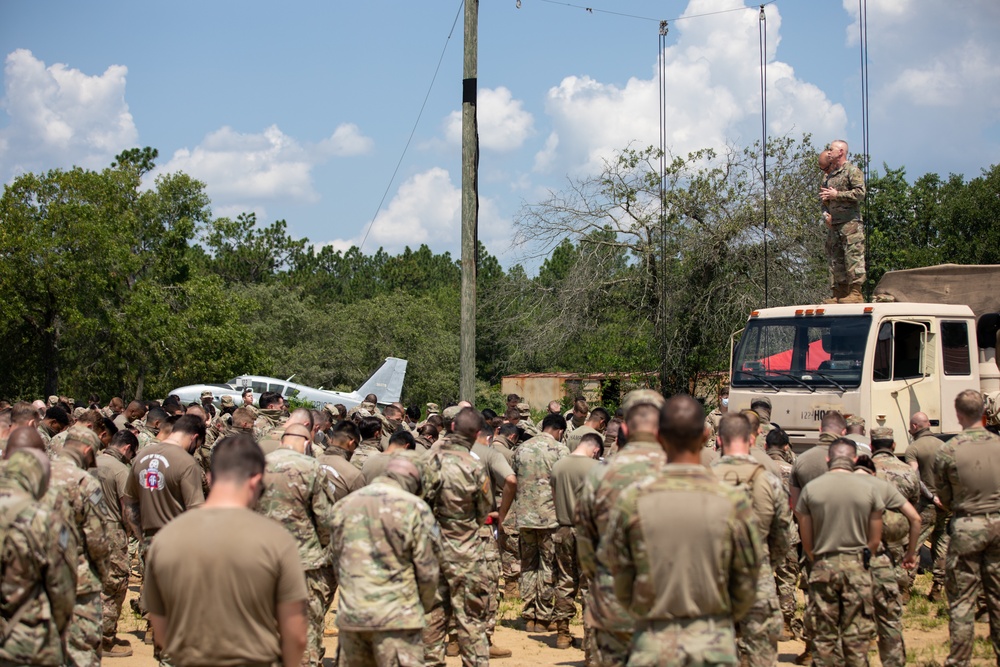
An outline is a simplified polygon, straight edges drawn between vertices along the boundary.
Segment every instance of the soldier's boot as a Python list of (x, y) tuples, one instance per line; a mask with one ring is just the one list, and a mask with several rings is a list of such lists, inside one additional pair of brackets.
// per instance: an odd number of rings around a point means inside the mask
[(453, 635), (449, 637), (449, 640), (446, 647), (446, 655), (450, 657), (457, 657), (460, 653), (460, 649), (458, 641), (457, 636)]
[(489, 639), (489, 659), (506, 658), (512, 656), (512, 651), (509, 649), (498, 647), (493, 644), (492, 635)]
[(557, 632), (556, 649), (567, 649), (573, 647), (573, 638), (569, 631), (569, 621), (567, 620), (557, 621)]
[(781, 636), (779, 637), (779, 641), (789, 641), (794, 640), (796, 636), (794, 631), (789, 621), (785, 618)]
[(517, 598), (520, 596), (519, 583), (516, 579), (506, 581), (503, 593), (504, 599), (510, 599)]
[(800, 665), (811, 665), (813, 661), (811, 652), (808, 648), (803, 651), (804, 652), (795, 658), (795, 664)]
[(849, 290), (849, 286), (845, 284), (839, 283), (832, 286), (832, 297), (823, 301), (822, 304), (833, 304), (840, 303), (840, 299), (846, 297)]
[(558, 631), (559, 625), (559, 621), (552, 620), (546, 623), (541, 623), (541, 627), (537, 629), (540, 631), (545, 631), (554, 632)]
[(845, 296), (839, 299), (838, 303), (844, 304), (865, 303), (865, 300), (861, 292), (860, 285), (851, 285), (850, 290)]
[(133, 656), (133, 652), (129, 644), (123, 645), (117, 642), (113, 639), (109, 640), (105, 638), (102, 642), (102, 658), (121, 658)]
[(928, 593), (927, 597), (930, 602), (936, 602), (940, 599), (941, 595), (941, 588), (939, 584), (935, 582), (932, 586)]
[(536, 632), (536, 622), (532, 619), (527, 619), (525, 629), (528, 632)]
[(147, 622), (143, 640), (145, 645), (154, 645), (153, 636), (153, 631), (151, 623)]

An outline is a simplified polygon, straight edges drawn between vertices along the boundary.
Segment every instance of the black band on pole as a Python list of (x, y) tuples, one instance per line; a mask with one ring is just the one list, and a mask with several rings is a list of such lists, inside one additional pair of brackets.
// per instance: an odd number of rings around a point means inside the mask
[(468, 78), (463, 80), (463, 99), (462, 97), (463, 104), (470, 104), (474, 106), (477, 104), (477, 78)]

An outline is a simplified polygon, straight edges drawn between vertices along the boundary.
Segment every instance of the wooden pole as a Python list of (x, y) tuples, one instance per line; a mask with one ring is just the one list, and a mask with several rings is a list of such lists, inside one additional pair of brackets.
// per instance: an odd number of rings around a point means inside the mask
[(477, 119), (477, 65), (479, 0), (465, 0), (464, 46), (462, 120), (462, 251), (461, 259), (462, 275), (461, 291), (460, 372), (460, 398), (471, 402), (475, 401), (476, 271), (478, 243), (478, 172), (479, 151)]

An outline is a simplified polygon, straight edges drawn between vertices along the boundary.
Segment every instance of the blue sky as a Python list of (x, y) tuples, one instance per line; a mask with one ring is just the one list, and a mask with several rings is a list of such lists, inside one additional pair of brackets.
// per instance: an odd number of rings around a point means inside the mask
[[(8, 183), (20, 172), (79, 166), (102, 169), (125, 147), (154, 146), (161, 171), (184, 171), (206, 183), (216, 217), (254, 210), (262, 222), (286, 219), (292, 235), (343, 248), (359, 242), (376, 215), (364, 252), (423, 244), (458, 255), (460, 218), (460, 119), (463, 35), (458, 0), (338, 2), (185, 1), (168, 3), (7, 0), (0, 4), (0, 51), (4, 59), (0, 128), (0, 179)], [(657, 73), (658, 21), (743, 7), (737, 0), (563, 2), (536, 0), (481, 0), (479, 21), (480, 215), (480, 239), (508, 265), (524, 251), (510, 248), (512, 221), (519, 208), (600, 169), (601, 161), (631, 142), (642, 145), (658, 143)], [(915, 0), (868, 0), (871, 144), (875, 165), (906, 166), (911, 178), (930, 171), (974, 176), (996, 161), (1000, 146), (1000, 2), (971, 0), (953, 5)], [(779, 0), (767, 6), (769, 131), (771, 135), (813, 133), (818, 144), (842, 136), (856, 149), (861, 141), (857, 0)], [(760, 136), (757, 6), (671, 22), (666, 51), (669, 143), (675, 154)], [(444, 59), (416, 133), (382, 206), (378, 207), (415, 122), (443, 49)]]

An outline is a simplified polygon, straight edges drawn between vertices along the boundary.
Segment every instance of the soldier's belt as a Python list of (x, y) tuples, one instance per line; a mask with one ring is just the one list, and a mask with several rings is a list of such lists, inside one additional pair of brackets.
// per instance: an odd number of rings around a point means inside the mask
[(819, 555), (814, 555), (814, 561), (839, 560), (845, 560), (855, 562), (864, 562), (864, 557), (863, 552), (836, 552)]
[(732, 628), (734, 624), (731, 615), (707, 615), (698, 617), (667, 619), (655, 619), (637, 620), (635, 626), (637, 631), (654, 631), (672, 628), (687, 628), (698, 625), (704, 625), (707, 629), (726, 628)]

